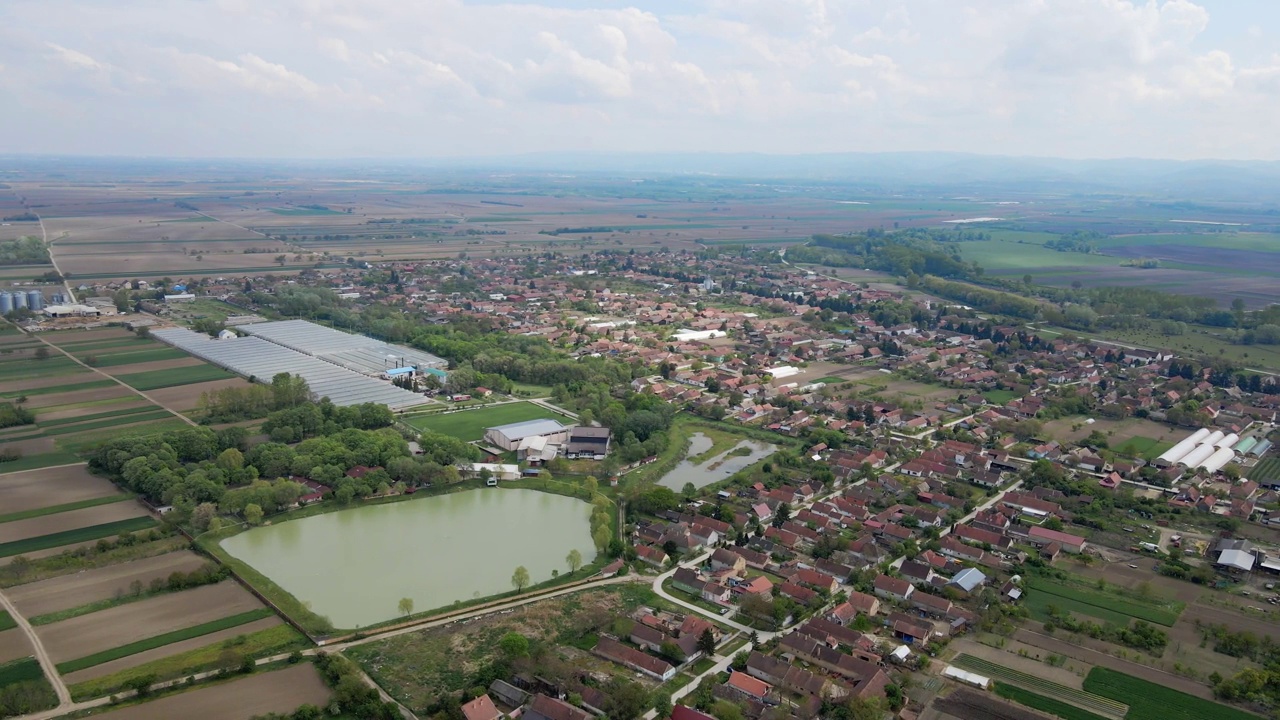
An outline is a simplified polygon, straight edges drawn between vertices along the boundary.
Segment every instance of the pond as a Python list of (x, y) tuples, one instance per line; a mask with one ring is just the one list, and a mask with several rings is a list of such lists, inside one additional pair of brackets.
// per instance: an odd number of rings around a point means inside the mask
[(695, 433), (690, 439), (690, 446), (686, 458), (659, 480), (658, 484), (680, 492), (688, 482), (699, 488), (724, 480), (734, 473), (772, 454), (778, 449), (777, 445), (757, 440), (744, 440), (726, 451), (697, 463), (689, 459), (710, 450), (713, 444), (712, 440), (702, 433)]
[(402, 614), (398, 608), (401, 598), (411, 598), (416, 613), (511, 590), (511, 577), (517, 565), (527, 567), (533, 584), (551, 579), (553, 569), (565, 574), (569, 569), (565, 559), (571, 549), (578, 548), (586, 565), (596, 556), (589, 525), (591, 505), (573, 498), (531, 490), (498, 488), (473, 490), (394, 503), (348, 509), (249, 530), (221, 542), (223, 548), (281, 586), (318, 615), (326, 616), (336, 628), (352, 629), (392, 619)]

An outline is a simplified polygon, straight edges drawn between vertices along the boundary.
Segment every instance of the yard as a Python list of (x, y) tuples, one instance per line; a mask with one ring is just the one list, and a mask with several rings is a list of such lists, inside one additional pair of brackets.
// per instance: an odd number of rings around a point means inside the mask
[(470, 410), (440, 414), (419, 416), (409, 416), (404, 419), (409, 425), (421, 431), (429, 431), (449, 435), (468, 442), (481, 440), (487, 428), (507, 424), (539, 419), (554, 419), (566, 424), (572, 422), (567, 418), (530, 402), (516, 402)]

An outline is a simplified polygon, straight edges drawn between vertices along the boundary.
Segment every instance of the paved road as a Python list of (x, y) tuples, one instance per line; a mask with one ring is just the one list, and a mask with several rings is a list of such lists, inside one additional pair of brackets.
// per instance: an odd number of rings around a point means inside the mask
[(40, 639), (25, 617), (21, 615), (1, 589), (0, 591), (0, 604), (9, 614), (27, 637), (44, 672), (49, 679), (56, 693), (59, 703), (59, 708), (63, 714), (69, 711), (67, 706), (71, 705), (71, 699), (66, 686), (57, 671), (55, 665), (47, 653)]

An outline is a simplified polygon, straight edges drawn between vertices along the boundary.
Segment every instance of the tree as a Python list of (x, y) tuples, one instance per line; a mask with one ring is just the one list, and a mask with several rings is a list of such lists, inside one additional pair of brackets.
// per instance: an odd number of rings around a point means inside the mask
[(513, 631), (505, 634), (499, 641), (499, 647), (504, 657), (508, 660), (512, 660), (528, 656), (529, 652), (529, 640), (521, 634)]
[(197, 530), (203, 532), (209, 530), (211, 522), (217, 517), (217, 508), (216, 504), (209, 502), (201, 503), (194, 508), (191, 518), (191, 524)]
[(691, 500), (697, 495), (697, 487), (691, 482), (686, 482), (682, 488), (682, 494), (686, 501)]
[(263, 518), (263, 509), (257, 504), (251, 503), (245, 506), (243, 513), (246, 520), (250, 525), (257, 525), (261, 523)]
[(35, 359), (43, 361), (48, 359), (50, 357), (50, 353), (47, 347), (42, 346), (37, 348), (34, 354)]
[(598, 490), (598, 480), (593, 476), (587, 476), (584, 481), (584, 487), (590, 496), (594, 496)]
[(714, 655), (716, 647), (714, 636), (710, 628), (706, 628), (699, 636), (697, 642), (697, 648), (703, 652), (708, 657)]
[(580, 551), (575, 548), (570, 551), (566, 557), (566, 561), (569, 566), (571, 573), (575, 572), (581, 567), (583, 559)]
[(398, 609), (401, 615), (405, 616), (412, 615), (414, 608), (414, 602), (412, 598), (406, 597), (400, 599), (398, 605)]
[(512, 585), (515, 587), (518, 593), (522, 592), (530, 583), (530, 578), (529, 571), (523, 566), (518, 566), (513, 573), (511, 580)]
[(606, 699), (602, 709), (610, 720), (634, 720), (640, 717), (647, 711), (651, 704), (648, 690), (643, 686), (615, 676), (607, 683), (603, 689)]

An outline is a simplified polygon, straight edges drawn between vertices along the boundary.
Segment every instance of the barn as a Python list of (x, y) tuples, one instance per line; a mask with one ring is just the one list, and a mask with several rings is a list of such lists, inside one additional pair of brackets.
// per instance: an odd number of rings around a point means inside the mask
[(571, 429), (552, 419), (538, 419), (487, 428), (484, 437), (485, 442), (504, 451), (515, 451), (525, 438), (541, 437), (545, 438), (549, 444), (562, 445), (567, 441)]

